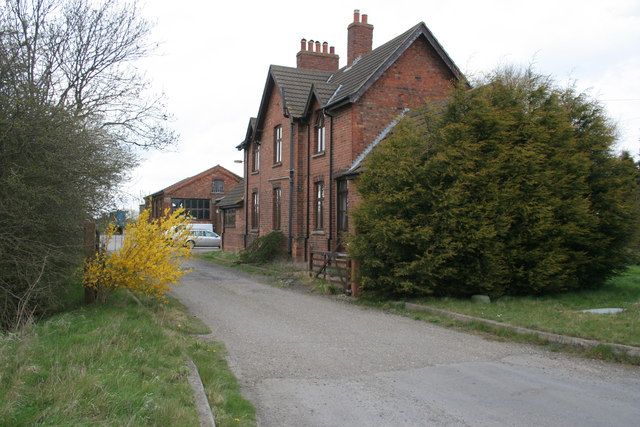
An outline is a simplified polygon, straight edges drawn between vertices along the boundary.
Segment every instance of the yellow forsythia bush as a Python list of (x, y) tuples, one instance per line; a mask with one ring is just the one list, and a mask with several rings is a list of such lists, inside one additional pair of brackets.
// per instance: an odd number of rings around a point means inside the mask
[[(162, 300), (172, 284), (177, 282), (186, 271), (181, 267), (184, 260), (190, 256), (191, 252), (184, 244), (189, 233), (187, 217), (182, 209), (170, 213), (166, 211), (163, 220), (149, 220), (149, 210), (143, 211), (137, 220), (127, 225), (125, 229), (125, 236), (122, 247), (114, 252), (100, 251), (95, 258), (89, 261), (85, 269), (84, 282), (85, 286), (99, 290), (125, 289), (155, 297)], [(107, 241), (113, 237), (115, 226), (109, 226), (106, 235)]]

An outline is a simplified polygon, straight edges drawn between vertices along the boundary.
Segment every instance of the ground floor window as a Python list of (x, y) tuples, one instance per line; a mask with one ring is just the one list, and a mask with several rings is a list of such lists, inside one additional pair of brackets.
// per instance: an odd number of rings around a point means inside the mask
[(194, 219), (211, 219), (210, 214), (210, 199), (200, 199), (178, 198), (171, 198), (171, 206), (172, 210), (180, 208), (184, 208), (186, 212)]
[(224, 228), (231, 228), (235, 227), (236, 223), (236, 209), (232, 208), (233, 209), (225, 209), (224, 212)]
[(337, 208), (337, 225), (338, 231), (343, 232), (348, 231), (348, 197), (347, 180), (338, 181)]
[(324, 186), (323, 182), (317, 182), (315, 185), (315, 229), (323, 229), (324, 227), (323, 221), (324, 211)]
[(252, 203), (251, 208), (252, 206), (251, 215), (251, 228), (255, 230), (259, 228), (259, 195), (257, 191), (256, 191), (252, 193)]
[(273, 189), (273, 230), (281, 230), (281, 201), (282, 191), (280, 187)]

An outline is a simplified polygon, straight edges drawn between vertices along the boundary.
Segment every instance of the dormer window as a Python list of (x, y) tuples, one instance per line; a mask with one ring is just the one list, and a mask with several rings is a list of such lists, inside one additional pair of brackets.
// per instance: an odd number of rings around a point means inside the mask
[(224, 191), (224, 181), (219, 179), (214, 179), (213, 182), (213, 193), (223, 193)]
[(315, 128), (316, 140), (315, 148), (316, 153), (323, 153), (325, 150), (325, 133), (324, 114), (319, 113), (317, 119)]

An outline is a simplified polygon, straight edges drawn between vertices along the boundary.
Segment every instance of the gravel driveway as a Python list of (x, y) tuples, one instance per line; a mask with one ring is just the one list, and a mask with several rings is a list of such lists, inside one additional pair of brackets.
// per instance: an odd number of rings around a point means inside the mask
[(247, 275), (200, 260), (192, 261), (193, 270), (173, 292), (196, 315), (211, 327), (214, 336), (225, 343), (229, 353), (229, 363), (241, 383), (243, 392), (256, 406), (259, 424), (269, 426), (531, 425), (630, 426), (640, 423), (640, 369), (547, 352), (532, 346), (491, 341), (481, 337), (321, 297), (268, 286)]

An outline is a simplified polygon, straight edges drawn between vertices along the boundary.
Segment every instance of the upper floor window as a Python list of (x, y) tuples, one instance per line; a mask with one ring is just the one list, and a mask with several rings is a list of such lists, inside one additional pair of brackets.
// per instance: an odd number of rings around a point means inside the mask
[(260, 165), (260, 146), (257, 142), (253, 145), (252, 152), (252, 163), (251, 161), (252, 168), (252, 172), (256, 172), (259, 171)]
[(224, 181), (219, 179), (214, 179), (213, 182), (213, 193), (223, 193), (224, 191)]
[(315, 229), (323, 229), (324, 223), (323, 224), (324, 210), (324, 186), (323, 182), (317, 182), (315, 185)]
[(321, 153), (325, 151), (325, 134), (324, 115), (319, 113), (315, 128), (316, 132), (316, 140), (315, 149), (316, 153)]
[(282, 163), (282, 126), (279, 125), (274, 128), (274, 163)]

